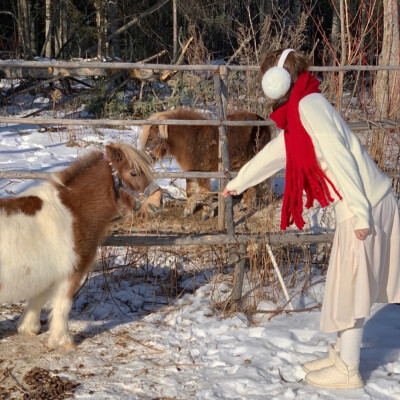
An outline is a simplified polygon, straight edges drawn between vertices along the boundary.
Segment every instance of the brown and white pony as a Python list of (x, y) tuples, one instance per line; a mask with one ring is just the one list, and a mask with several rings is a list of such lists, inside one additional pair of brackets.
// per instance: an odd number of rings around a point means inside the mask
[[(174, 156), (182, 171), (218, 171), (218, 128), (214, 126), (176, 125), (146, 125), (142, 127), (141, 147), (152, 154), (156, 158), (161, 160), (164, 156)], [(232, 126), (227, 128), (228, 147), (231, 170), (237, 171), (271, 140), (272, 129), (268, 126)], [(210, 190), (210, 179), (204, 178), (186, 179), (186, 188), (187, 200), (183, 216), (187, 217), (193, 213), (197, 204), (203, 201), (202, 219), (205, 220), (214, 214), (211, 205), (212, 200), (209, 194)], [(155, 120), (171, 119), (184, 120), (207, 120), (208, 118), (202, 113), (187, 109), (177, 109), (171, 111), (167, 111), (154, 114), (148, 119)], [(265, 120), (260, 115), (246, 111), (238, 111), (226, 116), (229, 121), (254, 121)], [(256, 189), (251, 187), (245, 194), (244, 201), (249, 207), (255, 197)]]
[(49, 300), (51, 311), (48, 345), (52, 348), (59, 347), (74, 347), (73, 340), (68, 330), (68, 316), (71, 308), (73, 296), (83, 277), (93, 265), (97, 248), (101, 243), (109, 224), (120, 210), (145, 209), (151, 214), (161, 206), (161, 192), (159, 188), (144, 199), (140, 199), (139, 193), (144, 193), (147, 186), (153, 182), (151, 169), (148, 158), (144, 153), (128, 145), (112, 143), (106, 146), (105, 154), (100, 151), (95, 151), (79, 158), (66, 169), (53, 175), (49, 180), (14, 197), (0, 199), (0, 303), (28, 300), (28, 304), (19, 321), (18, 332), (31, 335), (38, 334), (41, 328), (40, 311)]

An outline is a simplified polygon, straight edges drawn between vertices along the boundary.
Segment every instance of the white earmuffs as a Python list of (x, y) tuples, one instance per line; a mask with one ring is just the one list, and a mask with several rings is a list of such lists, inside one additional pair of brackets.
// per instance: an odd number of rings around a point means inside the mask
[(290, 52), (295, 51), (294, 49), (285, 49), (282, 53), (278, 61), (278, 65), (267, 70), (263, 76), (262, 81), (262, 87), (264, 92), (266, 96), (272, 99), (278, 99), (287, 93), (290, 87), (291, 82), (291, 78), (289, 73), (283, 66), (287, 57)]

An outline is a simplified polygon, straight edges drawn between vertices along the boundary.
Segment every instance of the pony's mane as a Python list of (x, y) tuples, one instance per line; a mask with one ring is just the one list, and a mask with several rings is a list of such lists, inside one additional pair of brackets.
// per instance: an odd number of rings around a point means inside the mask
[[(77, 159), (67, 168), (55, 174), (52, 178), (53, 182), (67, 187), (74, 180), (82, 173), (104, 159), (104, 153), (98, 150), (94, 150), (88, 154)], [(145, 176), (149, 181), (153, 181), (153, 173), (151, 167), (151, 162), (145, 153), (129, 145), (121, 143), (118, 143), (118, 147), (124, 154), (128, 162), (130, 168), (134, 169), (139, 174)]]
[(128, 162), (130, 167), (135, 170), (141, 175), (145, 176), (150, 183), (153, 179), (153, 174), (151, 166), (151, 161), (149, 157), (143, 152), (135, 148), (130, 145), (122, 143), (118, 143), (118, 147), (123, 151)]
[(94, 165), (101, 161), (104, 157), (103, 152), (95, 150), (84, 156), (80, 157), (76, 160), (67, 168), (57, 173), (53, 176), (53, 180), (57, 183), (62, 185), (67, 186), (79, 175), (86, 170), (90, 168)]
[[(156, 113), (152, 115), (147, 119), (151, 120), (178, 119), (185, 120), (199, 120), (210, 119), (203, 113), (199, 112), (189, 109), (180, 108), (175, 110), (170, 110)], [(144, 148), (151, 130), (152, 125), (143, 125), (142, 129), (141, 144), (141, 148)], [(168, 139), (168, 125), (160, 125), (159, 132), (160, 130), (160, 136), (164, 139)], [(167, 129), (160, 129), (164, 127)]]

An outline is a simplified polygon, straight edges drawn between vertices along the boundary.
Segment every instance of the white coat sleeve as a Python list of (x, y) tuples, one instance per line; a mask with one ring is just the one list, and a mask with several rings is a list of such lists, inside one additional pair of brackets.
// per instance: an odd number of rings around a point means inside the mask
[(349, 208), (356, 218), (354, 229), (365, 229), (370, 227), (370, 204), (366, 196), (361, 176), (360, 176), (356, 159), (351, 152), (345, 137), (335, 122), (333, 115), (325, 108), (309, 101), (307, 102), (300, 102), (300, 114), (302, 123), (314, 142), (318, 147), (339, 187), (337, 188), (345, 198)]
[(237, 176), (227, 184), (227, 188), (230, 192), (236, 190), (239, 195), (248, 188), (253, 186), (263, 181), (286, 166), (286, 155), (284, 139), (284, 133), (279, 133), (276, 138), (270, 141), (263, 149), (241, 168)]

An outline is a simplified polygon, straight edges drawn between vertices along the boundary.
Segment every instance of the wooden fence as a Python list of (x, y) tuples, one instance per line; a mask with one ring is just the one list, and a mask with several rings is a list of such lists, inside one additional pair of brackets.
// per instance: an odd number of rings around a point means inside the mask
[[(273, 121), (226, 121), (226, 115), (228, 96), (227, 79), (230, 71), (257, 71), (257, 66), (178, 65), (172, 65), (108, 62), (72, 62), (38, 61), (0, 61), (0, 75), (7, 78), (18, 78), (24, 75), (23, 71), (30, 68), (36, 71), (45, 69), (47, 75), (58, 77), (104, 75), (104, 71), (127, 70), (146, 76), (146, 71), (150, 71), (153, 76), (163, 74), (167, 71), (196, 71), (213, 72), (215, 99), (217, 107), (217, 119), (200, 121), (162, 120), (92, 120), (84, 119), (28, 118), (0, 117), (0, 123), (51, 125), (108, 126), (119, 126), (163, 124), (168, 125), (209, 125), (218, 127), (219, 137), (219, 165), (218, 172), (155, 172), (155, 178), (181, 178), (206, 177), (219, 179), (219, 192), (223, 189), (227, 182), (227, 175), (234, 177), (235, 173), (230, 171), (226, 132), (226, 126), (263, 125), (272, 125)], [(333, 234), (299, 234), (293, 233), (260, 235), (255, 237), (243, 234), (235, 234), (233, 219), (232, 201), (230, 197), (225, 199), (219, 194), (218, 203), (218, 230), (224, 234), (171, 235), (167, 236), (154, 235), (150, 236), (110, 236), (105, 239), (103, 246), (174, 246), (197, 245), (235, 245), (240, 254), (245, 253), (249, 240), (261, 241), (271, 244), (294, 245), (324, 243), (332, 242)], [(400, 70), (400, 66), (343, 66), (339, 67), (311, 67), (310, 71), (331, 72), (341, 72), (351, 70), (373, 71), (380, 70)], [(356, 131), (367, 130), (398, 129), (397, 123), (389, 120), (381, 121), (348, 123), (352, 130)], [(243, 256), (241, 261), (236, 265), (234, 277), (234, 289), (230, 301), (238, 302), (241, 296), (244, 269)], [(46, 179), (49, 173), (43, 173), (23, 171), (4, 171), (0, 173), (0, 178), (25, 179)], [(392, 177), (399, 177), (400, 173), (395, 172), (388, 174)]]

